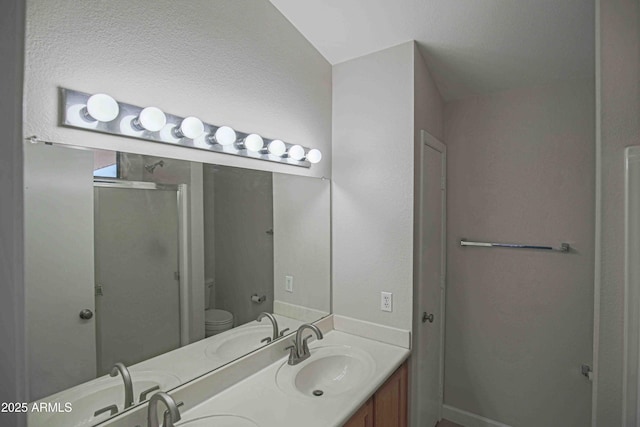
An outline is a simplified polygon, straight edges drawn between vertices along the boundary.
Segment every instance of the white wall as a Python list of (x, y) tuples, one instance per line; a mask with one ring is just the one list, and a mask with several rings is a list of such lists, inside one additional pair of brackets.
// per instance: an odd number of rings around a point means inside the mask
[[(200, 0), (181, 2), (167, 0), (115, 1), (28, 0), (26, 46), (25, 133), (60, 142), (109, 149), (321, 177), (331, 174), (331, 66), (267, 0)], [(322, 150), (324, 157), (321, 163), (308, 169), (101, 134), (59, 127), (58, 87), (66, 87), (91, 93), (107, 92), (119, 100), (138, 105), (156, 105), (175, 115), (194, 115), (212, 124), (227, 124), (241, 131), (249, 131)]]
[[(409, 330), (412, 329), (414, 193), (414, 164), (415, 142), (419, 140), (419, 130), (424, 129), (438, 137), (442, 138), (442, 100), (420, 55), (412, 42), (403, 44), (342, 63), (334, 66), (333, 85), (333, 144), (336, 155), (333, 160), (332, 214), (333, 232), (333, 309), (335, 313)], [(394, 310), (390, 313), (380, 311), (380, 291), (393, 292)]]
[[(444, 404), (516, 427), (561, 426), (587, 426), (590, 422), (591, 383), (580, 374), (581, 363), (590, 363), (592, 355), (592, 332), (595, 165), (594, 81), (582, 79), (548, 86), (513, 90), (449, 103), (445, 110), (445, 138), (448, 150), (447, 195), (447, 279), (445, 373)], [(569, 254), (503, 249), (463, 248), (458, 244), (461, 237), (483, 241), (518, 242), (558, 246), (563, 241), (569, 242), (573, 249)]]
[[(413, 201), (414, 109), (413, 58), (414, 52), (413, 41), (401, 45), (335, 65), (333, 77), (333, 148), (336, 155), (333, 160), (332, 214), (333, 226), (332, 234), (333, 244), (332, 264), (333, 270), (333, 313), (410, 330), (412, 309)], [(392, 292), (394, 308), (392, 313), (380, 311), (380, 291)]]
[(599, 15), (599, 50), (596, 64), (599, 84), (598, 115), (599, 122), (597, 151), (600, 157), (601, 173), (598, 179), (600, 186), (596, 207), (602, 212), (597, 230), (600, 238), (596, 240), (596, 293), (596, 338), (597, 409), (596, 414), (597, 426), (617, 426), (621, 424), (622, 406), (623, 321), (624, 291), (624, 147), (631, 145), (638, 145), (640, 132), (640, 7), (635, 0), (606, 0), (596, 2)]
[[(0, 350), (0, 402), (18, 402), (26, 400), (25, 373), (24, 299), (23, 280), (23, 217), (22, 130), (22, 99), (24, 20), (24, 3), (19, 0), (3, 1), (3, 11), (0, 15), (0, 54), (3, 59), (0, 63), (0, 123), (4, 135), (0, 139), (0, 241), (0, 288), (3, 296), (0, 300)], [(11, 427), (26, 421), (18, 414), (0, 413), (0, 425)]]
[[(330, 312), (330, 298), (331, 294), (330, 277), (331, 230), (330, 207), (330, 181), (280, 174), (273, 174), (274, 273), (274, 300), (309, 308), (326, 313)], [(285, 292), (285, 278), (288, 274), (294, 278), (294, 293)]]
[[(214, 197), (213, 210), (205, 212), (208, 222), (213, 216), (214, 252), (214, 260), (206, 254), (209, 262), (213, 261), (215, 274), (215, 293), (211, 296), (212, 307), (229, 311), (233, 314), (235, 327), (255, 320), (260, 312), (273, 312), (273, 270), (274, 266), (273, 237), (266, 232), (273, 227), (272, 173), (211, 165), (206, 165), (204, 169), (206, 175), (213, 175), (213, 179), (206, 178), (204, 182), (213, 184), (213, 196), (208, 185), (204, 190), (205, 198)], [(267, 301), (260, 304), (251, 301), (252, 294), (266, 295)]]

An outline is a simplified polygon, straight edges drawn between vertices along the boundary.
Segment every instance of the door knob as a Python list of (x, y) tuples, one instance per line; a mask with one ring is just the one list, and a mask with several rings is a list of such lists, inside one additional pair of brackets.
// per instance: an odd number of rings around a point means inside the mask
[(92, 318), (93, 317), (93, 313), (92, 310), (88, 309), (84, 309), (80, 311), (79, 316), (80, 318), (84, 320), (88, 320)]
[(423, 312), (422, 321), (424, 323), (428, 321), (431, 323), (433, 323), (434, 319), (434, 314), (427, 314), (427, 312)]

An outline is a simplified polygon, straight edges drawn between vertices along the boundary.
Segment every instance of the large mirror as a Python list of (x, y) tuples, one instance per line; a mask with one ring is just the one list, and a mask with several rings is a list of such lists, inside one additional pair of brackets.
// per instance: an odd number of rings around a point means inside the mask
[(25, 203), (27, 326), (30, 349), (30, 385), (32, 394), (47, 403), (72, 404), (69, 413), (30, 413), (29, 426), (90, 426), (147, 399), (156, 390), (168, 391), (296, 330), (303, 323), (317, 320), (330, 312), (330, 184), (327, 180), (134, 154), (30, 143), (25, 145)]

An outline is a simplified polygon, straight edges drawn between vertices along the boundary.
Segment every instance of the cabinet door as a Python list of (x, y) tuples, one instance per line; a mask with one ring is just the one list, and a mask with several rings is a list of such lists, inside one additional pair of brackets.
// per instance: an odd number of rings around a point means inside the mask
[(389, 378), (385, 384), (380, 387), (373, 397), (374, 403), (374, 427), (407, 427), (407, 367), (405, 363)]
[(351, 418), (343, 427), (373, 427), (373, 398), (367, 401)]

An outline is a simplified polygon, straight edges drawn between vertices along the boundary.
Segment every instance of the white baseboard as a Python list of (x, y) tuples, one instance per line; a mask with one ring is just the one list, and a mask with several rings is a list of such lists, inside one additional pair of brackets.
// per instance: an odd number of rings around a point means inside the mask
[(442, 417), (448, 420), (459, 424), (465, 427), (512, 427), (510, 426), (460, 409), (445, 405), (443, 405), (442, 410)]

